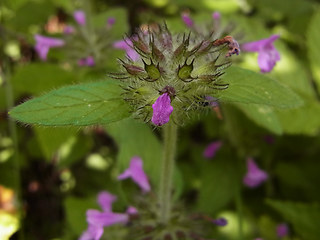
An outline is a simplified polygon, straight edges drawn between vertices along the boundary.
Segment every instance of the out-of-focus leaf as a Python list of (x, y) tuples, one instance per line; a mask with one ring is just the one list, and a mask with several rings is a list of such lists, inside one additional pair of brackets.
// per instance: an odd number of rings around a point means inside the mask
[(82, 198), (68, 197), (64, 202), (64, 204), (66, 212), (66, 217), (68, 225), (73, 231), (78, 236), (87, 229), (88, 225), (86, 221), (86, 210), (91, 209), (98, 209), (98, 206), (96, 202), (96, 198), (95, 197), (87, 198)]
[(50, 90), (60, 87), (67, 84), (72, 84), (76, 82), (76, 78), (74, 74), (63, 69), (56, 65), (47, 63), (34, 63), (32, 64), (26, 65), (18, 68), (11, 80), (13, 89), (16, 96), (23, 94), (31, 94), (35, 95)]
[(51, 161), (54, 156), (54, 155), (62, 144), (63, 144), (70, 138), (75, 135), (76, 135), (77, 130), (68, 128), (50, 128), (38, 127), (34, 127), (35, 134), (37, 138), (39, 144), (46, 159), (46, 160)]
[(317, 83), (318, 90), (320, 93), (320, 57), (318, 53), (317, 48), (319, 46), (320, 40), (320, 33), (319, 29), (320, 21), (320, 10), (318, 10), (312, 19), (311, 24), (310, 22), (309, 28), (307, 34), (307, 43), (309, 59), (310, 62), (313, 75)]
[[(201, 186), (199, 190), (198, 203), (198, 210), (202, 211), (207, 213), (214, 214), (224, 206), (231, 200), (235, 193), (238, 186), (237, 172), (235, 166), (232, 162), (231, 158), (216, 157), (213, 161), (204, 161), (202, 165), (201, 176)], [(227, 164), (226, 160), (231, 162)]]
[(253, 104), (239, 104), (239, 103), (235, 105), (243, 111), (241, 112), (244, 112), (246, 116), (252, 120), (260, 126), (263, 127), (276, 134), (281, 134), (282, 132), (282, 127), (280, 123), (276, 114), (270, 106)]
[(319, 132), (320, 126), (320, 103), (315, 100), (304, 99), (305, 103), (302, 107), (296, 109), (292, 109), (280, 111), (277, 111), (278, 118), (282, 126), (284, 132), (290, 134), (300, 134), (315, 135)]
[(256, 104), (267, 105), (279, 108), (293, 108), (301, 105), (302, 101), (299, 96), (294, 93), (293, 91), (274, 80), (264, 75), (253, 72), (253, 71), (242, 69), (238, 67), (231, 67), (226, 70), (226, 74), (224, 77), (225, 82), (229, 83), (229, 88), (225, 90), (218, 92), (216, 97), (222, 102), (235, 102), (251, 104), (250, 103)]
[(129, 118), (112, 124), (107, 125), (107, 131), (115, 140), (119, 147), (118, 159), (117, 163), (121, 171), (128, 168), (130, 161), (133, 156), (139, 156), (142, 158), (144, 165), (143, 167), (147, 174), (151, 179), (152, 183), (157, 184), (159, 180), (160, 174), (160, 169), (162, 158), (162, 146), (159, 140), (152, 131), (148, 125), (145, 124)]
[(106, 27), (108, 18), (115, 18), (115, 22), (111, 29), (110, 30), (110, 36), (111, 36), (115, 39), (121, 40), (123, 38), (124, 34), (128, 32), (129, 29), (128, 24), (127, 17), (127, 13), (125, 9), (123, 8), (113, 8), (111, 9), (96, 15), (93, 18), (93, 23), (97, 26), (102, 27)]
[(15, 15), (15, 17), (10, 21), (10, 25), (13, 25), (15, 29), (22, 31), (28, 31), (30, 26), (32, 25), (41, 24), (45, 24), (48, 19), (48, 17), (54, 13), (54, 7), (51, 2), (52, 1), (29, 1), (16, 10)]
[(129, 108), (126, 102), (120, 96), (122, 90), (117, 81), (107, 80), (107, 81), (69, 86), (54, 90), (40, 97), (28, 101), (12, 109), (10, 113), (11, 117), (19, 121), (24, 123), (51, 126), (64, 126), (68, 125), (83, 126), (98, 124), (105, 124), (120, 120), (129, 116)]
[(286, 221), (292, 224), (295, 230), (303, 239), (314, 240), (319, 239), (320, 233), (319, 223), (320, 221), (320, 208), (319, 204), (315, 204), (309, 203), (311, 204), (303, 203), (288, 202), (273, 200), (268, 199), (266, 204), (268, 204), (283, 216)]

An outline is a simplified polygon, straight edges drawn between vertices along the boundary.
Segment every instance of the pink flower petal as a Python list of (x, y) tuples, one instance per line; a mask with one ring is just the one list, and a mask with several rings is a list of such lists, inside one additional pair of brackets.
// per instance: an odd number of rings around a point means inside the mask
[(134, 61), (138, 61), (136, 60), (140, 59), (140, 55), (133, 49), (133, 44), (131, 40), (127, 38), (127, 39), (114, 42), (113, 45), (114, 48), (125, 50), (128, 57), (132, 59)]
[(35, 49), (41, 59), (45, 61), (47, 59), (47, 55), (50, 48), (55, 47), (60, 47), (64, 45), (65, 44), (64, 40), (55, 38), (47, 37), (40, 35), (36, 34), (34, 37), (36, 41)]
[(213, 158), (216, 154), (217, 151), (221, 148), (222, 144), (222, 142), (220, 141), (216, 141), (211, 143), (210, 143), (206, 148), (203, 153), (203, 155), (204, 157), (210, 159), (208, 158)]
[(120, 223), (124, 224), (128, 222), (128, 214), (117, 213), (109, 212), (100, 212), (96, 210), (88, 210), (87, 213), (87, 219), (88, 223), (92, 225), (97, 226), (105, 227)]
[(247, 173), (243, 179), (243, 183), (247, 186), (251, 188), (254, 188), (259, 186), (260, 185), (268, 179), (268, 174), (264, 171), (259, 168), (256, 164), (252, 158), (248, 158), (247, 161), (247, 166), (248, 170)]
[(143, 169), (143, 162), (141, 158), (137, 157), (133, 157), (130, 162), (130, 164), (129, 168), (124, 171), (123, 173), (118, 176), (118, 180), (122, 180), (131, 177), (134, 182), (145, 192), (149, 192), (151, 188), (149, 183), (148, 178)]
[(103, 191), (99, 193), (97, 199), (98, 204), (100, 205), (104, 212), (111, 212), (112, 210), (112, 205), (117, 199), (118, 198), (114, 195), (106, 191)]
[(172, 113), (173, 109), (173, 108), (171, 105), (171, 101), (170, 97), (168, 93), (163, 93), (165, 94), (160, 95), (152, 106), (153, 110), (153, 115), (151, 120), (155, 125), (160, 126), (169, 122), (171, 113)]
[(184, 12), (181, 16), (183, 21), (187, 26), (188, 27), (192, 27), (194, 25), (193, 20), (190, 18), (189, 14), (185, 13)]
[(75, 21), (80, 25), (85, 25), (86, 23), (86, 16), (84, 12), (85, 11), (79, 10), (77, 12), (76, 10), (73, 14)]

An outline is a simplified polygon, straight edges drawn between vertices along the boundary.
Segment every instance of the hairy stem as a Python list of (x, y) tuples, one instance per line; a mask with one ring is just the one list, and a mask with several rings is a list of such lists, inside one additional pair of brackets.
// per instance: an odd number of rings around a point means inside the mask
[(164, 151), (160, 179), (159, 202), (159, 219), (161, 223), (166, 224), (170, 218), (171, 208), (171, 201), (173, 186), (172, 187), (173, 178), (175, 155), (176, 151), (177, 133), (177, 125), (173, 121), (169, 121), (164, 128), (163, 132), (164, 144)]

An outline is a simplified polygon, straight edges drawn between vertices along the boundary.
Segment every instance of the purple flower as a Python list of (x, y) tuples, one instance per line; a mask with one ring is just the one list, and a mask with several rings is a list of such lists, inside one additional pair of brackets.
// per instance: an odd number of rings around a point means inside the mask
[(75, 32), (75, 30), (73, 26), (68, 25), (66, 26), (65, 26), (63, 31), (65, 35), (66, 34), (71, 34)]
[(226, 226), (228, 223), (226, 219), (224, 218), (220, 218), (212, 220), (212, 224), (213, 223), (219, 226)]
[(141, 158), (136, 156), (131, 159), (129, 168), (124, 171), (123, 173), (118, 176), (118, 180), (122, 180), (130, 177), (144, 192), (149, 192), (151, 188), (149, 183), (148, 178), (143, 169), (143, 162)]
[(47, 58), (47, 55), (50, 48), (55, 47), (60, 47), (64, 45), (66, 43), (61, 39), (47, 37), (40, 35), (36, 34), (34, 37), (36, 41), (35, 49), (41, 60), (42, 59), (44, 62)]
[(87, 221), (89, 224), (88, 228), (81, 236), (78, 240), (99, 240), (102, 235), (104, 230), (103, 227), (111, 226), (112, 225), (121, 223), (126, 224), (129, 218), (128, 213), (112, 213), (112, 205), (114, 201), (118, 198), (114, 195), (106, 191), (103, 191), (98, 194), (97, 201), (100, 206), (103, 210), (103, 213), (97, 210), (93, 210), (89, 209), (86, 214), (87, 216)]
[(278, 39), (281, 35), (272, 35), (268, 38), (252, 42), (246, 43), (242, 45), (242, 49), (249, 52), (258, 52), (258, 64), (260, 68), (261, 72), (270, 72), (273, 68), (275, 66), (276, 62), (280, 60), (280, 55), (276, 48), (274, 46), (274, 41)]
[(173, 110), (173, 108), (171, 105), (171, 101), (170, 97), (168, 93), (163, 93), (165, 94), (160, 95), (152, 106), (153, 110), (153, 115), (151, 120), (155, 125), (160, 126), (169, 122), (170, 116)]
[(222, 142), (220, 141), (215, 141), (211, 143), (206, 147), (206, 148), (203, 153), (203, 155), (204, 157), (210, 159), (208, 158), (213, 158), (216, 154), (217, 151), (221, 148), (222, 144)]
[(94, 239), (95, 240), (99, 240), (101, 237), (103, 233), (103, 227), (99, 226), (89, 225), (88, 229), (84, 232), (82, 234), (79, 239), (80, 240), (90, 240)]
[(108, 27), (112, 27), (115, 23), (116, 19), (115, 21), (115, 18), (111, 17), (107, 19), (107, 25)]
[(184, 12), (181, 16), (183, 21), (187, 26), (188, 27), (193, 27), (194, 24), (192, 19), (190, 18), (189, 14), (185, 13)]
[(84, 12), (85, 11), (79, 10), (77, 12), (76, 10), (73, 14), (75, 21), (80, 25), (85, 25), (86, 23), (86, 16)]
[(221, 16), (221, 14), (220, 13), (216, 11), (216, 13), (215, 11), (212, 15), (212, 18), (215, 20), (220, 20)]
[(284, 223), (280, 223), (282, 224), (278, 224), (276, 228), (277, 236), (280, 238), (287, 236), (289, 233), (289, 229), (288, 224)]
[(89, 66), (91, 67), (95, 65), (95, 62), (93, 57), (91, 56), (87, 56), (89, 57), (79, 59), (78, 61), (78, 65), (81, 66)]
[(123, 40), (114, 42), (113, 45), (114, 48), (125, 50), (128, 57), (132, 59), (134, 61), (138, 60), (140, 57), (138, 53), (133, 49), (133, 44), (131, 40), (127, 38)]
[(103, 191), (98, 194), (97, 201), (100, 206), (103, 210), (105, 212), (111, 212), (112, 210), (112, 205), (117, 199), (118, 198), (114, 195), (106, 191)]
[(128, 213), (130, 215), (134, 215), (138, 214), (138, 210), (134, 207), (133, 206), (129, 206), (126, 211), (126, 213)]
[(101, 212), (97, 210), (88, 210), (87, 213), (87, 220), (90, 226), (91, 225), (99, 227), (105, 227), (120, 223), (124, 224), (128, 222), (128, 214), (119, 213), (107, 212)]
[(253, 188), (257, 187), (261, 184), (268, 179), (268, 174), (264, 171), (260, 169), (259, 168), (256, 164), (252, 158), (248, 158), (247, 161), (247, 169), (248, 169), (247, 173), (243, 179), (243, 183), (247, 186), (251, 188)]

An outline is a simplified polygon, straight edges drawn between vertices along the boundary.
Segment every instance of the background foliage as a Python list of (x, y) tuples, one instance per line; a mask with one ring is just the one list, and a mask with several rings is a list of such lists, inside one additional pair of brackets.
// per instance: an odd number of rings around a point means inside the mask
[[(175, 199), (191, 211), (199, 211), (215, 217), (224, 215), (230, 223), (224, 228), (212, 228), (212, 235), (217, 239), (241, 239), (238, 230), (241, 221), (244, 234), (243, 239), (261, 238), (270, 240), (277, 239), (275, 227), (278, 223), (287, 222), (290, 228), (290, 235), (283, 239), (308, 240), (319, 239), (320, 201), (319, 183), (320, 155), (320, 106), (319, 102), (320, 84), (320, 58), (318, 52), (320, 41), (320, 10), (318, 1), (306, 0), (197, 0), (96, 0), (92, 1), (36, 0), (3, 0), (0, 6), (0, 229), (0, 238), (23, 239), (76, 239), (86, 229), (85, 212), (88, 208), (96, 208), (96, 193), (107, 189), (119, 196), (115, 208), (121, 212), (128, 204), (128, 198), (135, 190), (135, 186), (128, 181), (119, 184), (115, 177), (126, 168), (132, 156), (138, 155), (143, 158), (145, 168), (153, 187), (157, 186), (161, 156), (161, 138), (159, 130), (129, 118), (127, 110), (115, 104), (106, 109), (99, 101), (112, 101), (119, 92), (105, 73), (118, 71), (117, 58), (126, 56), (124, 51), (111, 48), (96, 67), (80, 67), (67, 62), (67, 52), (60, 49), (50, 49), (47, 62), (41, 62), (34, 51), (34, 34), (39, 33), (60, 38), (63, 34), (59, 26), (66, 24), (75, 24), (71, 14), (77, 9), (85, 9), (94, 27), (104, 27), (107, 17), (114, 17), (116, 21), (105, 40), (112, 43), (131, 33), (142, 24), (160, 22), (164, 19), (173, 31), (185, 30), (186, 26), (181, 19), (181, 13), (187, 11), (197, 24), (210, 24), (212, 11), (220, 11), (223, 25), (233, 27), (231, 32), (242, 43), (254, 41), (276, 33), (282, 36), (275, 44), (282, 58), (270, 74), (260, 75), (255, 53), (242, 53), (224, 77), (230, 84), (229, 95), (220, 94), (223, 101), (220, 107), (222, 118), (213, 111), (201, 115), (179, 131), (177, 170), (175, 174)], [(77, 127), (51, 127), (27, 126), (11, 121), (8, 114), (12, 107), (36, 96), (43, 96), (36, 99), (38, 109), (44, 109), (43, 118), (53, 120), (58, 114), (43, 106), (52, 105), (57, 110), (58, 101), (48, 102), (45, 93), (68, 96), (76, 83), (80, 83), (84, 90), (57, 119), (64, 125), (78, 121), (79, 126), (88, 124), (74, 118), (77, 109), (89, 104), (96, 110), (90, 124), (99, 122), (94, 117), (103, 117), (103, 125), (83, 128)], [(254, 157), (261, 168), (268, 172), (269, 178), (266, 183), (253, 190), (243, 186), (242, 179), (246, 173), (246, 157)], [(203, 150), (213, 140), (221, 140), (224, 144), (213, 159), (208, 160), (203, 157)], [(22, 105), (14, 110), (24, 114), (25, 119), (34, 117), (30, 109), (24, 110)], [(91, 86), (101, 90), (97, 100), (89, 94)], [(262, 91), (266, 82), (273, 87), (267, 91)], [(82, 102), (85, 92), (90, 102)], [(264, 94), (253, 94), (258, 87)], [(111, 122), (125, 118), (115, 124)], [(22, 219), (19, 227), (17, 219)]]

